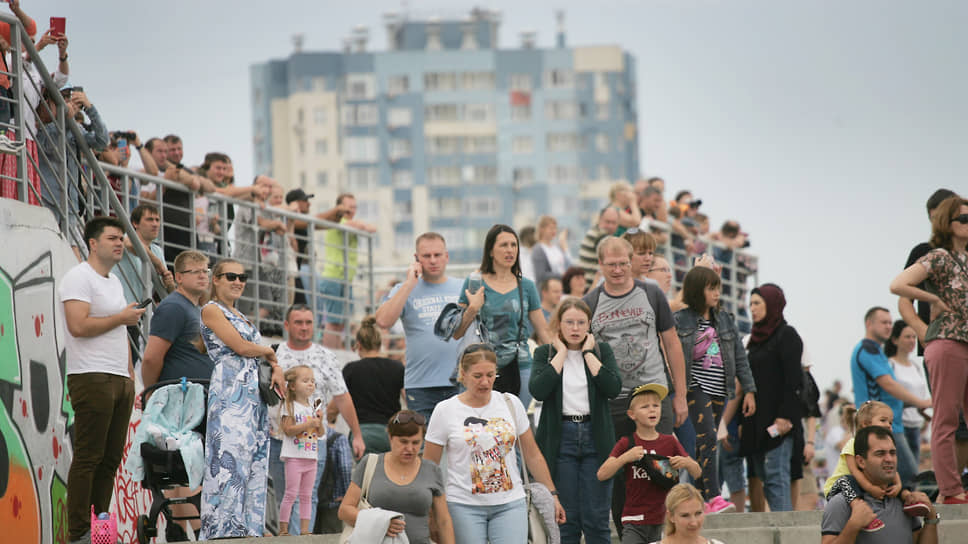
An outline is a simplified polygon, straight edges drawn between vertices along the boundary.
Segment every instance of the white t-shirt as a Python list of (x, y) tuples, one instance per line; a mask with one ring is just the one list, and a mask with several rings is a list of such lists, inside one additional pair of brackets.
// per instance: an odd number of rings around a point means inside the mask
[(492, 391), (489, 403), (481, 408), (473, 408), (465, 404), (456, 396), (438, 403), (433, 412), (426, 436), (426, 441), (445, 447), (448, 465), (446, 493), (448, 500), (459, 504), (482, 505), (496, 505), (505, 504), (525, 497), (515, 449), (517, 437), (529, 430), (529, 423), (523, 406), (517, 396), (509, 395), (514, 409), (513, 419), (503, 394)]
[[(126, 327), (120, 325), (98, 336), (82, 338), (75, 337), (67, 330), (65, 346), (66, 356), (66, 371), (67, 375), (97, 372), (129, 376), (128, 365), (129, 358)], [(89, 317), (107, 317), (119, 313), (127, 306), (121, 281), (112, 273), (106, 277), (99, 274), (85, 261), (71, 268), (62, 278), (58, 289), (59, 299), (62, 304), (66, 301), (77, 300), (90, 304)]]
[[(924, 373), (923, 372), (921, 362), (913, 357), (909, 365), (898, 364), (892, 357), (889, 361), (894, 371), (895, 380), (909, 392), (919, 398), (930, 398), (930, 394)], [(924, 422), (924, 418), (919, 414), (917, 407), (909, 406), (904, 408), (902, 415), (902, 422), (904, 427), (916, 427), (920, 428)]]
[(568, 350), (562, 371), (562, 414), (568, 416), (582, 416), (590, 414), (590, 408), (587, 378), (585, 371), (585, 362), (581, 351), (573, 350)]
[[(320, 400), (323, 410), (334, 397), (348, 392), (342, 373), (342, 365), (333, 352), (318, 344), (314, 343), (304, 350), (293, 350), (284, 342), (278, 346), (276, 352), (277, 360), (283, 371), (298, 365), (303, 365), (312, 368), (317, 389), (310, 399), (310, 404), (315, 404), (315, 400)], [(274, 438), (282, 440), (283, 436), (280, 426), (281, 403), (269, 409), (270, 435)]]
[[(304, 431), (296, 436), (283, 435), (280, 459), (293, 458), (299, 458), (316, 459), (318, 456), (318, 443), (319, 435), (316, 429), (311, 431)], [(295, 401), (292, 403), (294, 415), (295, 424), (299, 424), (305, 422), (307, 418), (313, 415), (313, 409), (309, 406)], [(286, 416), (290, 415), (285, 402), (280, 403), (282, 416)]]

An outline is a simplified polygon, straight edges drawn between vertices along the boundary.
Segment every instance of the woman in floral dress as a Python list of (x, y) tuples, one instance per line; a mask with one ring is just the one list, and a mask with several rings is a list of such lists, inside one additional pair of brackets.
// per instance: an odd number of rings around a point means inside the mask
[(258, 383), (259, 359), (264, 358), (273, 365), (272, 381), (282, 386), (283, 377), (272, 348), (260, 344), (261, 336), (257, 328), (234, 307), (243, 291), (247, 278), (242, 265), (234, 260), (223, 260), (215, 266), (210, 301), (202, 309), (202, 335), (208, 354), (215, 364), (209, 388), (207, 429), (205, 443), (206, 469), (201, 498), (201, 540), (217, 538), (262, 536), (265, 516), (269, 444), (267, 407), (260, 397)]

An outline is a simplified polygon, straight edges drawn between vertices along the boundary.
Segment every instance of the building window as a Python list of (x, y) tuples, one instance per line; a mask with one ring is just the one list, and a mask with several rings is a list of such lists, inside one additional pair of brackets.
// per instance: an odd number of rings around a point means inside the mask
[(307, 178), (306, 174), (304, 171), (299, 173), (299, 182), (300, 188), (304, 189), (306, 188)]
[(529, 74), (510, 74), (510, 89), (518, 91), (531, 91), (533, 84), (533, 77)]
[(599, 120), (606, 120), (610, 117), (609, 106), (609, 102), (595, 104), (596, 118)]
[(454, 121), (458, 120), (458, 104), (431, 104), (424, 107), (424, 120), (428, 122), (439, 121)]
[(398, 221), (408, 220), (412, 219), (412, 203), (409, 199), (405, 201), (398, 201), (394, 202), (394, 218)]
[(492, 185), (496, 183), (497, 177), (497, 165), (479, 165), (477, 166), (464, 166), (462, 169), (462, 181), (466, 184), (474, 184), (479, 185), (484, 184), (488, 184)]
[(576, 102), (568, 100), (550, 100), (545, 103), (545, 117), (549, 120), (574, 120), (577, 116), (578, 108)]
[(527, 121), (531, 119), (531, 104), (522, 104), (520, 105), (511, 105), (511, 117), (513, 121)]
[(387, 93), (391, 95), (397, 95), (407, 93), (409, 90), (409, 77), (406, 75), (396, 75), (388, 77), (387, 88)]
[(574, 86), (574, 81), (575, 77), (573, 71), (568, 69), (556, 69), (545, 72), (545, 78), (546, 86), (554, 88), (569, 88)]
[(424, 118), (426, 122), (441, 121), (453, 121), (486, 122), (493, 121), (494, 117), (494, 106), (490, 103), (477, 103), (463, 104), (443, 103), (441, 104), (432, 104), (425, 106), (425, 114)]
[(343, 117), (343, 124), (349, 126), (365, 126), (377, 124), (378, 118), (378, 109), (376, 104), (344, 104), (342, 109)]
[(493, 72), (465, 72), (461, 74), (461, 88), (465, 90), (493, 90), (495, 87), (495, 77)]
[(492, 217), (498, 214), (500, 210), (500, 203), (498, 197), (471, 197), (463, 199), (463, 204), (462, 211), (465, 216), (476, 217)]
[(438, 155), (455, 154), (460, 152), (460, 137), (456, 136), (434, 136), (425, 138), (425, 143), (426, 153), (431, 154)]
[(328, 186), (328, 173), (324, 171), (319, 171), (321, 172), (317, 172), (316, 181), (317, 187), (322, 188)]
[(411, 143), (409, 139), (398, 138), (390, 139), (389, 146), (389, 151), (390, 159), (394, 160), (411, 156), (412, 151), (411, 148)]
[(377, 137), (347, 137), (345, 140), (345, 159), (349, 162), (377, 162), (379, 155), (379, 149)]
[(441, 91), (456, 90), (456, 74), (451, 72), (429, 72), (424, 75), (424, 91)]
[(410, 188), (413, 184), (413, 171), (401, 169), (392, 171), (392, 183), (395, 188)]
[(467, 104), (463, 107), (464, 111), (463, 119), (472, 122), (488, 122), (494, 120), (494, 111), (493, 104), (487, 103), (481, 104)]
[(568, 132), (562, 133), (548, 133), (546, 139), (546, 149), (550, 152), (574, 152), (579, 150), (579, 138), (578, 133)]
[(611, 179), (610, 170), (606, 165), (599, 165), (597, 169), (597, 180), (607, 180)]
[(533, 153), (533, 140), (531, 136), (527, 135), (515, 135), (512, 140), (512, 153)]
[(572, 165), (553, 165), (549, 167), (548, 176), (548, 182), (551, 184), (566, 184), (579, 182), (579, 170), (578, 166)]
[(396, 127), (403, 127), (411, 125), (412, 119), (412, 113), (410, 108), (404, 108), (391, 108), (388, 112), (388, 123), (391, 128)]
[(315, 153), (318, 155), (327, 155), (328, 149), (327, 140), (323, 139), (317, 139), (315, 142)]
[(597, 151), (601, 153), (605, 153), (609, 152), (609, 136), (604, 133), (597, 133), (595, 136), (595, 147)]
[(497, 149), (496, 140), (496, 136), (490, 135), (491, 136), (486, 135), (482, 136), (469, 136), (464, 139), (463, 151), (466, 153), (475, 153), (479, 154), (484, 153), (495, 153)]
[(347, 169), (348, 183), (351, 190), (358, 191), (369, 191), (375, 189), (378, 184), (378, 171), (376, 167), (355, 167)]
[(316, 107), (313, 111), (314, 123), (317, 125), (322, 125), (326, 124), (327, 120), (327, 111), (325, 107)]
[[(441, 217), (459, 217), (461, 214), (461, 199), (457, 198), (442, 197), (440, 198), (433, 199), (432, 203), (437, 209), (437, 213), (434, 215)], [(452, 237), (449, 239), (460, 239)]]
[(346, 77), (346, 84), (345, 93), (347, 98), (352, 100), (371, 99), (375, 98), (374, 87), (374, 78), (373, 74), (348, 74)]
[(379, 202), (374, 200), (367, 200), (357, 199), (357, 216), (363, 219), (374, 220), (378, 218), (380, 213), (380, 209)]
[(429, 169), (428, 174), (428, 181), (430, 185), (443, 186), (458, 186), (461, 182), (461, 174), (460, 167), (456, 166), (434, 166)]
[(513, 169), (512, 176), (513, 186), (515, 190), (533, 184), (535, 180), (534, 173), (534, 169), (531, 167), (517, 167)]

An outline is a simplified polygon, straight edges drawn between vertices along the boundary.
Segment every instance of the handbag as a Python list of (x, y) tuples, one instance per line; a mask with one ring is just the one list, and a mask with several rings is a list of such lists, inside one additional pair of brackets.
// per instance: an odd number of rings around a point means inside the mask
[(516, 395), (520, 395), (522, 386), (520, 372), (520, 367), (518, 359), (519, 355), (519, 346), (525, 339), (521, 337), (524, 330), (524, 324), (523, 322), (526, 311), (523, 299), (523, 290), (521, 286), (520, 278), (517, 278), (517, 287), (519, 298), (519, 316), (517, 337), (515, 343), (515, 354), (513, 359), (507, 364), (499, 368), (499, 375), (492, 386), (495, 391), (510, 393)]
[[(452, 384), (457, 385), (458, 379), (459, 362), (467, 348), (476, 344), (489, 344), (488, 331), (481, 318), (479, 313), (467, 328), (461, 338), (457, 340), (457, 357), (450, 378)], [(434, 334), (440, 339), (446, 341), (450, 340), (463, 318), (464, 309), (456, 303), (452, 302), (445, 305), (434, 324)]]
[[(363, 483), (361, 490), (361, 495), (357, 507), (361, 510), (372, 508), (372, 506), (368, 501), (368, 493), (370, 486), (377, 464), (377, 454), (371, 453), (366, 456)], [(343, 521), (343, 529), (339, 539), (339, 544), (347, 544), (355, 528)]]
[(272, 382), (272, 366), (266, 359), (260, 359), (258, 368), (259, 388), (260, 397), (267, 406), (272, 407), (278, 404), (281, 400), (277, 392), (273, 389)]
[[(532, 500), (532, 494), (525, 455), (520, 446), (519, 440), (516, 440), (516, 445), (522, 464), (522, 471), (528, 516), (528, 543), (533, 544), (548, 544), (551, 540), (548, 533), (548, 525), (546, 525), (544, 517), (534, 504)], [(512, 420), (516, 433), (517, 427), (514, 407), (507, 393), (503, 393), (506, 403), (511, 414)], [(557, 529), (557, 525), (552, 525)]]

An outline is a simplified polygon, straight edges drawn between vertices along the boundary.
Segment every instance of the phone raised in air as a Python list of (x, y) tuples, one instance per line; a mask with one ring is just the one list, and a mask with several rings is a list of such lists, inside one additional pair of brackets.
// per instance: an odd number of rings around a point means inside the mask
[(50, 17), (50, 26), (52, 33), (54, 37), (61, 37), (65, 35), (66, 29), (66, 17)]
[(138, 309), (143, 309), (147, 307), (152, 301), (152, 300), (153, 299), (149, 298), (144, 300), (135, 307)]

